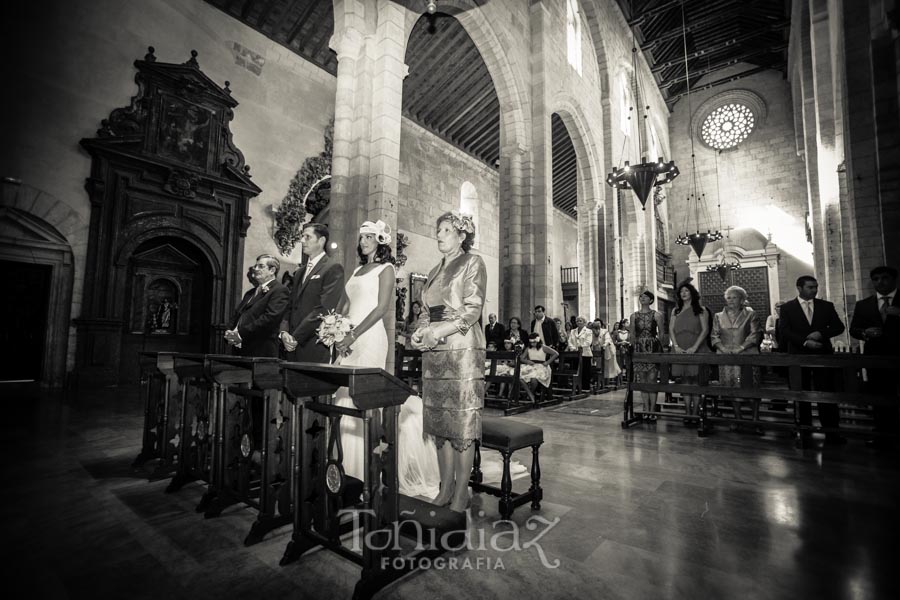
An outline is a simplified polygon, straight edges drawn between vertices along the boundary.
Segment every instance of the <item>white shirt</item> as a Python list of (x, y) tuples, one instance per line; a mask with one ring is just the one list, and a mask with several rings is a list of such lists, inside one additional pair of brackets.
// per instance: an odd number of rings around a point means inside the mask
[(883, 299), (887, 298), (887, 305), (891, 307), (893, 299), (896, 295), (897, 290), (896, 289), (886, 294), (877, 293), (877, 303), (879, 311), (884, 304)]
[(539, 320), (536, 319), (534, 325), (532, 333), (537, 333), (540, 337), (542, 344), (546, 344), (546, 340), (544, 339), (542, 325), (543, 322), (546, 317)]
[(803, 299), (798, 296), (797, 299), (800, 304), (802, 309), (810, 324), (812, 323), (814, 312), (814, 299), (806, 300)]
[(304, 281), (307, 273), (311, 273), (319, 261), (326, 255), (324, 251), (313, 257), (309, 258), (306, 269), (301, 280), (301, 284)]

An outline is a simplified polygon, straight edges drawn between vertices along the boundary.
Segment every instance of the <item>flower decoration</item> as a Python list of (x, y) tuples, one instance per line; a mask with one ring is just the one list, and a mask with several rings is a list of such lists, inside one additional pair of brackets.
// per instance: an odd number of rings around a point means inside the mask
[(455, 229), (471, 234), (475, 234), (475, 228), (472, 214), (462, 213), (456, 209), (449, 212), (451, 216), (449, 220)]
[[(319, 315), (319, 319), (322, 321), (317, 330), (318, 342), (330, 348), (337, 342), (343, 341), (347, 336), (351, 334), (355, 326), (348, 318), (331, 309), (326, 315)], [(349, 352), (341, 352), (345, 357)]]
[(392, 239), (390, 226), (385, 223), (381, 220), (374, 222), (369, 221), (365, 221), (359, 229), (359, 234), (373, 234), (380, 245), (389, 245)]

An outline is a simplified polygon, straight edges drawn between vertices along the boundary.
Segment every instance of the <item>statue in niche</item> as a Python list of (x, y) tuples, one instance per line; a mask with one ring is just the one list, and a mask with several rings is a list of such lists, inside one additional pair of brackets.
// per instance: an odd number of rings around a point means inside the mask
[(154, 333), (173, 333), (177, 320), (177, 307), (168, 297), (164, 297), (156, 312), (154, 319)]

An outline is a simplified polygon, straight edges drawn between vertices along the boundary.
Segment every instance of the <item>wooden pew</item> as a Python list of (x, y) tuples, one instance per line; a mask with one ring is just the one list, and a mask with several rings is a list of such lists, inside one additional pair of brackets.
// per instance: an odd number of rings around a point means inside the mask
[(607, 386), (605, 375), (606, 359), (604, 350), (593, 350), (592, 367), (591, 377), (592, 387), (591, 393), (596, 394), (603, 394), (612, 390)]
[[(215, 425), (214, 418), (216, 401), (221, 390), (210, 375), (207, 355), (180, 353), (174, 356), (174, 370), (177, 375), (180, 391), (180, 438), (178, 446), (178, 454), (179, 458), (176, 473), (166, 490), (167, 493), (175, 492), (188, 483), (197, 480), (210, 483)], [(198, 512), (204, 512), (209, 498), (208, 493), (197, 508)]]
[[(863, 368), (896, 369), (894, 358), (844, 354), (822, 356), (775, 354), (741, 355), (719, 354), (635, 354), (631, 357), (634, 363), (655, 363), (659, 365), (659, 383), (636, 383), (630, 373), (622, 427), (626, 428), (640, 421), (640, 412), (634, 413), (633, 392), (681, 393), (701, 396), (699, 436), (705, 435), (713, 422), (737, 423), (774, 429), (791, 430), (801, 448), (805, 433), (816, 432), (871, 436), (878, 434), (869, 430), (838, 429), (799, 424), (799, 402), (836, 404), (859, 408), (873, 406), (900, 406), (900, 397), (863, 393), (861, 372)], [(784, 422), (741, 419), (708, 414), (707, 399), (719, 396), (744, 399), (782, 400), (794, 404), (793, 414), (783, 413), (793, 421)], [(803, 369), (828, 369), (834, 372), (835, 391), (823, 392), (800, 389)], [(709, 365), (737, 365), (741, 367), (741, 387), (712, 385), (709, 380)], [(671, 364), (701, 365), (697, 385), (669, 383), (669, 377)], [(753, 368), (784, 367), (788, 372), (787, 385), (781, 385), (771, 379), (763, 379), (761, 386), (754, 386)], [(676, 416), (681, 419), (684, 415), (656, 411), (656, 416)]]
[[(501, 409), (505, 415), (520, 413), (532, 409), (535, 405), (529, 397), (525, 388), (526, 384), (520, 380), (521, 363), (520, 354), (516, 352), (492, 351), (486, 353), (487, 363), (485, 377), (485, 406)], [(499, 368), (505, 364), (509, 365), (509, 369)], [(502, 394), (500, 392), (501, 388), (505, 388)]]
[(557, 366), (553, 372), (552, 383), (553, 398), (559, 401), (566, 400), (575, 400), (587, 397), (589, 392), (582, 389), (582, 359), (580, 351), (566, 351), (560, 353)]
[(177, 472), (178, 448), (178, 431), (180, 411), (180, 392), (177, 375), (174, 369), (174, 352), (139, 352), (141, 394), (144, 402), (144, 418), (142, 432), (142, 449), (131, 465), (137, 469), (152, 460), (159, 460), (148, 478), (152, 481), (171, 477)]

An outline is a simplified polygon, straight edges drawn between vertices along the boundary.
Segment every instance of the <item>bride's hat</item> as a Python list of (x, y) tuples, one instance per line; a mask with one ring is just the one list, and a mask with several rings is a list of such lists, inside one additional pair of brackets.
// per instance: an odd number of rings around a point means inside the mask
[(359, 229), (359, 234), (371, 234), (375, 235), (376, 239), (379, 244), (386, 245), (391, 242), (391, 227), (381, 220), (374, 222), (369, 221), (365, 221)]

